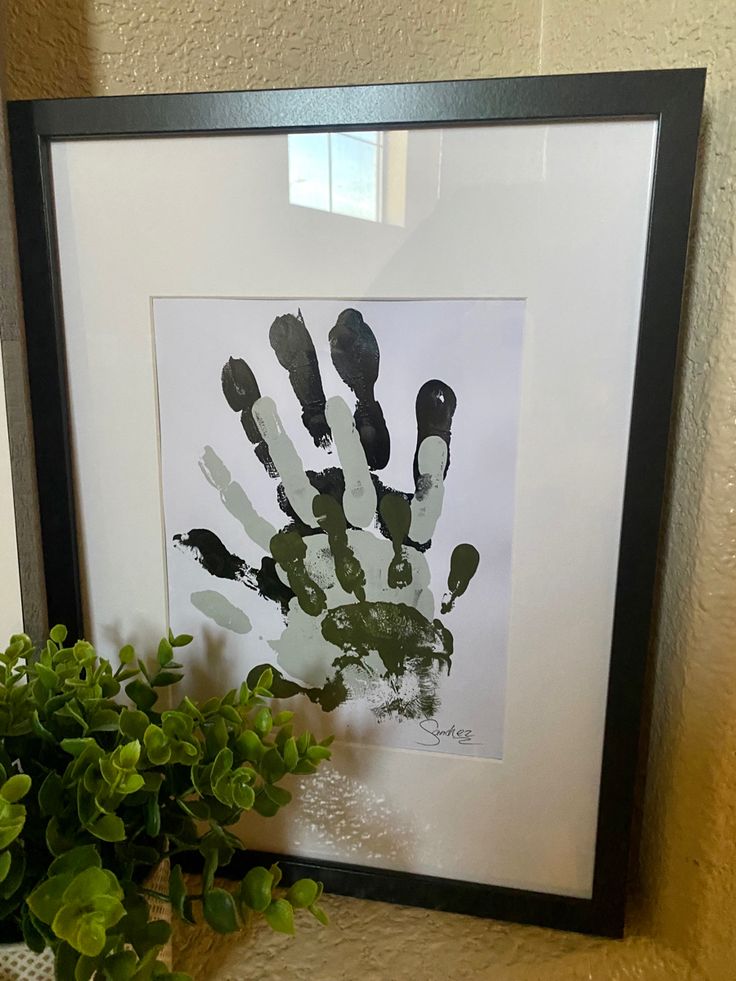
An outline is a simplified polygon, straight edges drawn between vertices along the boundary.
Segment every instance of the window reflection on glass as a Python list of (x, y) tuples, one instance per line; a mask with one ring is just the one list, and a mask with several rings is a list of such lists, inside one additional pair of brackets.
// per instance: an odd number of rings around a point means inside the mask
[(382, 201), (384, 166), (384, 144), (382, 132), (369, 132), (292, 134), (288, 136), (289, 180), (289, 201), (293, 204), (376, 222), (383, 220)]
[(289, 184), (289, 200), (293, 204), (330, 211), (330, 188), (329, 133), (288, 135)]

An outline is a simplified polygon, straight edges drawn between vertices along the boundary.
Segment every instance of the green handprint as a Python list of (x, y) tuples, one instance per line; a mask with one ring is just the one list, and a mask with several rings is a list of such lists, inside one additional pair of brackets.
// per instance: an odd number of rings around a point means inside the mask
[[(422, 385), (416, 400), (417, 443), (414, 461), (415, 490), (411, 495), (385, 486), (375, 472), (385, 467), (390, 455), (390, 436), (374, 390), (380, 366), (377, 339), (358, 311), (349, 308), (341, 313), (329, 336), (333, 366), (357, 398), (353, 414), (342, 397), (325, 398), (314, 344), (300, 314), (279, 316), (270, 328), (270, 343), (302, 407), (302, 422), (317, 447), (335, 451), (341, 466), (306, 472), (272, 399), (262, 396), (253, 372), (243, 359), (230, 358), (222, 371), (222, 389), (267, 473), (280, 481), (276, 495), (288, 522), (279, 530), (257, 513), (246, 493), (211, 447), (206, 447), (199, 466), (248, 537), (265, 551), (260, 569), (251, 568), (210, 530), (199, 528), (174, 537), (212, 576), (237, 581), (281, 605), (286, 629), (271, 643), (283, 673), (275, 671), (274, 693), (283, 698), (302, 693), (329, 711), (351, 698), (364, 698), (378, 717), (423, 718), (437, 710), (441, 673), (450, 671), (454, 636), (437, 617), (426, 557), (442, 508), (456, 398), (449, 385), (435, 379)], [(477, 548), (463, 542), (454, 548), (441, 612), (446, 615), (467, 588), (480, 563)], [(250, 628), (247, 616), (213, 589), (194, 594), (191, 601), (219, 623), (240, 634)]]

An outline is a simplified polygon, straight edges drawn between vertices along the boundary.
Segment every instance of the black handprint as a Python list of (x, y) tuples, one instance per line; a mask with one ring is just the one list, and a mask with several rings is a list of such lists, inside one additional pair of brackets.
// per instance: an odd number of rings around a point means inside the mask
[[(197, 529), (175, 537), (176, 544), (188, 548), (211, 575), (240, 582), (281, 605), (287, 626), (279, 639), (272, 642), (280, 664), (297, 683), (276, 672), (275, 692), (283, 698), (300, 692), (329, 710), (351, 697), (366, 697), (377, 716), (421, 717), (436, 711), (439, 674), (449, 669), (453, 652), (453, 635), (436, 617), (426, 556), (441, 511), (456, 399), (451, 387), (435, 379), (424, 384), (416, 397), (417, 443), (414, 461), (414, 494), (387, 487), (375, 473), (389, 462), (390, 439), (381, 407), (374, 394), (381, 361), (375, 336), (357, 309), (343, 310), (330, 333), (330, 351), (336, 371), (357, 397), (354, 414), (341, 397), (325, 398), (316, 352), (301, 314), (279, 316), (271, 326), (269, 341), (302, 407), (302, 422), (317, 446), (335, 449), (341, 466), (306, 472), (270, 398), (262, 396), (253, 372), (243, 359), (230, 358), (223, 370), (222, 385), (227, 403), (240, 414), (243, 428), (266, 472), (281, 479), (276, 494), (287, 521), (279, 531), (257, 514), (244, 490), (209, 446), (199, 463), (204, 474), (249, 537), (265, 551), (260, 569), (252, 569), (209, 530)], [(473, 545), (460, 544), (453, 551), (443, 614), (468, 587), (480, 558)]]

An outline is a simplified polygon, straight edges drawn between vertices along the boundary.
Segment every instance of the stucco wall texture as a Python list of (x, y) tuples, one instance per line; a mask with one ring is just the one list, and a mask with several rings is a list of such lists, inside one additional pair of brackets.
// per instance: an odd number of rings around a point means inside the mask
[(164, 0), (7, 0), (5, 36), (10, 98), (264, 87), (701, 65), (709, 69), (698, 202), (691, 253), (679, 397), (675, 417), (677, 440), (671, 470), (651, 692), (651, 737), (643, 752), (648, 772), (642, 796), (642, 846), (632, 894), (627, 940), (610, 942), (414, 909), (329, 897), (325, 904), (333, 921), (328, 931), (306, 923), (295, 940), (258, 930), (239, 940), (209, 937), (196, 928), (177, 939), (178, 964), (205, 979), (252, 979), (485, 981), (732, 981), (736, 973), (736, 271), (736, 18), (731, 0), (374, 0), (370, 3), (341, 0), (224, 0), (168, 2)]

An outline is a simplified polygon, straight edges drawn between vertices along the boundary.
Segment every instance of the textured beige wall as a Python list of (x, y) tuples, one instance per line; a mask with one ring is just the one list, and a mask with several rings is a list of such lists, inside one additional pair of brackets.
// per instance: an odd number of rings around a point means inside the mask
[(626, 941), (618, 943), (353, 900), (327, 899), (334, 925), (326, 933), (308, 924), (295, 940), (260, 932), (244, 944), (191, 932), (180, 937), (179, 961), (208, 979), (297, 979), (376, 981), (422, 978), (428, 981), (731, 981), (736, 943), (736, 556), (736, 194), (736, 21), (731, 0), (543, 0), (446, 0), (350, 2), (346, 0), (215, 0), (175, 4), (152, 0), (8, 0), (6, 37), (10, 96), (25, 97), (282, 86), (706, 64), (710, 68), (699, 211), (694, 233), (680, 397), (676, 417), (679, 439), (673, 464), (652, 697), (652, 735), (642, 819), (642, 857)]
[(645, 906), (641, 925), (664, 941), (689, 953), (709, 979), (733, 979), (736, 940), (736, 505), (736, 10), (731, 0), (553, 0), (545, 5), (542, 71), (549, 72), (707, 64), (709, 70), (698, 210), (692, 243), (681, 388), (677, 417), (677, 446), (672, 471), (670, 507), (663, 568), (652, 730), (641, 867)]
[(199, 0), (7, 0), (11, 95), (27, 97), (297, 86), (529, 73), (538, 70), (540, 0), (457, 0), (372, 0)]

